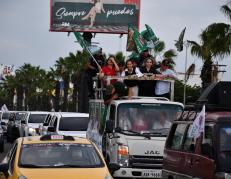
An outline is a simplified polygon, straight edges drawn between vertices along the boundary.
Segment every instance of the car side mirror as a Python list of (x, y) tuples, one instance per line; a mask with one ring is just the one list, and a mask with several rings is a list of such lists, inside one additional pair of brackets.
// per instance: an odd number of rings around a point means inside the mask
[(21, 124), (26, 124), (26, 122), (27, 121), (23, 120), (22, 119)]
[(113, 133), (114, 125), (114, 121), (110, 120), (109, 120), (107, 121), (106, 122), (106, 133)]
[(9, 118), (9, 121), (14, 121), (14, 119), (13, 118)]
[(1, 125), (6, 125), (6, 123), (5, 122), (1, 122)]
[(212, 157), (213, 149), (211, 145), (207, 143), (203, 143), (205, 144), (201, 144), (201, 149), (202, 155), (210, 156), (208, 157), (211, 158)]
[(48, 132), (55, 132), (55, 128), (53, 126), (49, 126), (47, 129)]
[(0, 164), (0, 177), (2, 172), (5, 176), (6, 178), (8, 175), (9, 164), (7, 163), (4, 163)]
[(116, 163), (109, 163), (108, 166), (110, 173), (112, 174), (116, 171), (120, 169), (120, 165)]

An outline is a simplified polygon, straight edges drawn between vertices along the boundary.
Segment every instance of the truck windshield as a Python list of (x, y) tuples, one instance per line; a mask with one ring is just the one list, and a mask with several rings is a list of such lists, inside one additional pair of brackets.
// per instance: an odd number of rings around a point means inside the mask
[(231, 172), (230, 167), (227, 167), (231, 165), (231, 125), (229, 124), (222, 124), (224, 125), (220, 125), (219, 132), (219, 147), (220, 151), (218, 157), (219, 155), (219, 163), (218, 165), (221, 170), (222, 171), (227, 172)]
[(160, 134), (165, 135), (168, 133), (173, 120), (176, 119), (177, 115), (181, 113), (183, 109), (182, 106), (173, 104), (154, 104), (127, 103), (125, 104), (120, 104), (118, 107), (118, 122), (117, 126), (122, 130), (127, 131), (133, 131), (141, 133), (156, 134)]

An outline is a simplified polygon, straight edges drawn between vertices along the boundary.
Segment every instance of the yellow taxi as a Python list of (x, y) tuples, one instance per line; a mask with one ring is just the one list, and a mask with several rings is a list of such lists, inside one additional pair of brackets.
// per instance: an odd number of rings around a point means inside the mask
[[(112, 179), (106, 164), (101, 153), (93, 143), (87, 139), (83, 138), (79, 138), (70, 136), (54, 135), (47, 135), (43, 136), (38, 136), (19, 138), (15, 143), (12, 148), (3, 161), (0, 165), (0, 178), (13, 179)], [(117, 164), (109, 164), (110, 171), (112, 172), (120, 168)]]

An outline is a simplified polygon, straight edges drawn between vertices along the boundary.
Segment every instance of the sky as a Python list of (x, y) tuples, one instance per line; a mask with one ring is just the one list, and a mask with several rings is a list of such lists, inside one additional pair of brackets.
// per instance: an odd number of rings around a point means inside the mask
[[(75, 52), (82, 49), (77, 43), (73, 34), (68, 37), (66, 32), (49, 32), (50, 18), (50, 0), (0, 0), (0, 21), (1, 25), (0, 32), (0, 64), (6, 64), (13, 65), (17, 68), (21, 66), (25, 63), (29, 63), (47, 70), (54, 65), (56, 60), (60, 57), (64, 57), (68, 56), (69, 52)], [(159, 39), (164, 41), (166, 45), (166, 50), (171, 49), (175, 49), (174, 42), (178, 37), (183, 28), (186, 27), (185, 40), (191, 40), (199, 42), (199, 35), (203, 29), (212, 23), (219, 22), (229, 23), (227, 19), (220, 10), (221, 6), (228, 2), (225, 0), (141, 0), (140, 23), (140, 31), (145, 30), (145, 24), (148, 24), (152, 28)], [(126, 44), (127, 36), (125, 35), (121, 38), (115, 34), (96, 34), (96, 37), (91, 41), (98, 42), (106, 54), (114, 54), (119, 51), (123, 51), (125, 55), (130, 55), (126, 50)], [(184, 72), (185, 69), (186, 49), (179, 53), (175, 60), (177, 72)], [(231, 63), (230, 57), (227, 57), (218, 63), (221, 64), (227, 64), (226, 71), (221, 77), (222, 80), (230, 81)], [(188, 49), (187, 66), (194, 62), (196, 63), (196, 73), (199, 74), (202, 66), (201, 59), (190, 55), (190, 49)], [(192, 83), (197, 82), (199, 77), (196, 77)]]

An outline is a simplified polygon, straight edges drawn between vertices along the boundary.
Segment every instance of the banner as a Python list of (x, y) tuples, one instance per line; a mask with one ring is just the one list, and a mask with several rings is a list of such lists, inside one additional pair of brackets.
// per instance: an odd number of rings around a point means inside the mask
[(51, 0), (50, 25), (50, 31), (67, 31), (92, 32), (109, 33), (113, 33), (126, 34), (128, 23), (135, 27), (139, 29), (140, 4), (140, 0)]

